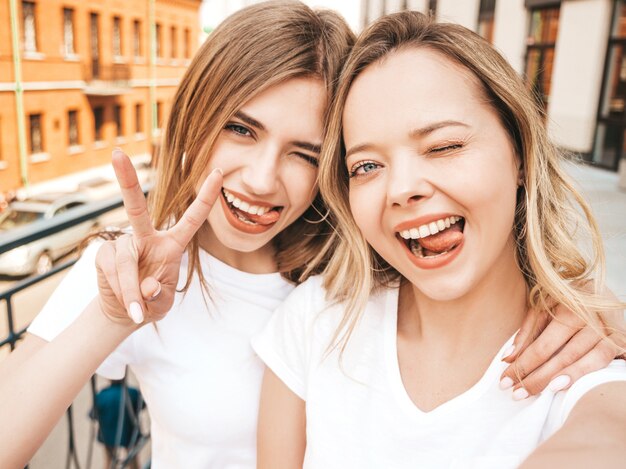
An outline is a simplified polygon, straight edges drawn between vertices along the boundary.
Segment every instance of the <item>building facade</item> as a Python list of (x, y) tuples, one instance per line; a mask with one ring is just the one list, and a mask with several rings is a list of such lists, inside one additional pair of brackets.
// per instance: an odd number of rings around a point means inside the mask
[(176, 87), (198, 46), (200, 30), (199, 11), (201, 0), (10, 0), (0, 3), (0, 192), (14, 190), (107, 164), (113, 147), (119, 147), (131, 155), (149, 155), (167, 114)]

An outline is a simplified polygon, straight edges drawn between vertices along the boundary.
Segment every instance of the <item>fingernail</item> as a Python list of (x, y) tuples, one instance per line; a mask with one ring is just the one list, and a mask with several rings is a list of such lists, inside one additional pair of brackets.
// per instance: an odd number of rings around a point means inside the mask
[(218, 173), (223, 176), (223, 172), (221, 168), (216, 168), (211, 171), (211, 175), (215, 173)]
[(548, 390), (552, 392), (557, 392), (561, 390), (567, 386), (570, 383), (571, 379), (569, 376), (565, 375), (560, 375), (552, 380), (549, 384), (548, 386)]
[(512, 395), (513, 399), (517, 401), (525, 399), (529, 396), (529, 394), (524, 388), (520, 388), (516, 390), (515, 390)]
[(503, 360), (512, 355), (515, 350), (515, 345), (511, 345), (504, 351), (501, 357), (501, 360)]
[(500, 389), (504, 390), (508, 389), (512, 387), (514, 383), (512, 379), (509, 377), (505, 377), (500, 381), (499, 385)]
[(129, 315), (133, 322), (137, 324), (141, 324), (143, 322), (144, 318), (141, 306), (138, 302), (131, 302), (129, 306)]
[(152, 300), (156, 299), (161, 292), (161, 285), (162, 284), (158, 283), (158, 287), (156, 291), (152, 294), (151, 299)]

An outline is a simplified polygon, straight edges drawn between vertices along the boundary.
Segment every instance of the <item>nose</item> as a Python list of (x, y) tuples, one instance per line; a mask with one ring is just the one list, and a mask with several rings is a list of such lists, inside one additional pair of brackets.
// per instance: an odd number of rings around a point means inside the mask
[(424, 199), (431, 197), (435, 190), (429, 172), (429, 166), (427, 162), (422, 161), (423, 157), (413, 154), (406, 153), (402, 154), (398, 154), (392, 158), (388, 168), (387, 193), (387, 199), (390, 206), (399, 207), (405, 207)]
[(273, 193), (277, 190), (278, 184), (278, 167), (281, 155), (280, 149), (273, 145), (267, 144), (255, 155), (249, 155), (249, 159), (242, 171), (242, 181), (246, 189), (251, 193), (257, 195), (265, 195)]

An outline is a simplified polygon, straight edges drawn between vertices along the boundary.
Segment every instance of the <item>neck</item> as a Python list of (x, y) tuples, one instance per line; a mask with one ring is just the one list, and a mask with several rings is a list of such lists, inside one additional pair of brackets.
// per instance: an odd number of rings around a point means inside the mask
[(200, 248), (204, 250), (222, 262), (240, 271), (249, 273), (258, 274), (274, 273), (278, 271), (275, 258), (275, 250), (271, 243), (253, 251), (245, 252), (230, 248), (226, 246), (217, 238), (212, 230), (205, 224), (198, 233), (199, 244)]
[(467, 357), (468, 350), (479, 355), (492, 357), (506, 341), (520, 326), (527, 309), (527, 290), (523, 276), (515, 262), (512, 250), (509, 255), (501, 255), (501, 260), (489, 269), (489, 273), (465, 295), (450, 301), (438, 301), (425, 296), (416, 286), (408, 283), (401, 290), (398, 321), (398, 334), (440, 355), (442, 359), (450, 358)]

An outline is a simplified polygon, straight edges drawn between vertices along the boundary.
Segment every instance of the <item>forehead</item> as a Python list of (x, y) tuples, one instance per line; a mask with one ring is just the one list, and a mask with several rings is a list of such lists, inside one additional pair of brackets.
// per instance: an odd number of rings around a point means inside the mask
[(326, 103), (326, 93), (324, 85), (321, 79), (310, 77), (300, 77), (286, 80), (268, 88), (244, 103), (240, 110), (257, 120), (270, 130), (280, 127), (298, 127), (303, 131), (309, 130), (314, 133), (321, 133), (323, 126), (323, 116)]
[(408, 130), (424, 126), (435, 121), (451, 119), (466, 121), (471, 118), (480, 107), (488, 108), (477, 78), (470, 71), (438, 52), (425, 48), (407, 48), (392, 53), (368, 67), (355, 80), (348, 94), (344, 111), (344, 130), (346, 141), (356, 134), (374, 136), (383, 123), (385, 127), (393, 125), (404, 127)]

